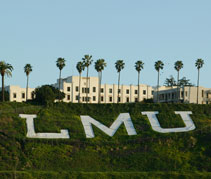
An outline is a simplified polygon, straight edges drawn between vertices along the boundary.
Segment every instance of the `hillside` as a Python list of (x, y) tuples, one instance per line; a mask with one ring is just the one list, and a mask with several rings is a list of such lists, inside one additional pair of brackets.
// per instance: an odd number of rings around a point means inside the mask
[[(87, 104), (71, 104), (58, 103), (50, 107), (38, 106), (21, 103), (0, 103), (0, 178), (67, 178), (71, 176), (71, 178), (139, 178), (143, 177), (160, 178), (192, 178), (211, 178), (211, 105), (163, 104)], [(88, 139), (85, 134), (83, 126), (81, 122), (80, 115), (88, 115), (105, 125), (109, 127), (116, 119), (120, 113), (129, 113), (136, 131), (138, 135), (129, 136), (124, 126), (122, 124), (113, 137), (109, 136), (93, 125), (95, 137)], [(144, 111), (159, 111), (158, 118), (160, 123), (163, 128), (185, 127), (184, 123), (180, 116), (175, 114), (174, 111), (192, 111), (191, 118), (196, 126), (196, 130), (182, 133), (168, 133), (164, 134), (153, 131), (147, 117), (140, 113)], [(61, 129), (68, 129), (70, 137), (70, 139), (34, 139), (26, 138), (26, 120), (19, 117), (19, 114), (38, 114), (35, 120), (35, 128), (36, 132), (60, 132)]]

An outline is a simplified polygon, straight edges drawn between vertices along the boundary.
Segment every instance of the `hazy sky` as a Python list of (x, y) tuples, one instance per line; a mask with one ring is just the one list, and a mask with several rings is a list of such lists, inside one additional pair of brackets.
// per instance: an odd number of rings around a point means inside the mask
[[(142, 60), (145, 64), (144, 70), (141, 73), (141, 83), (152, 85), (156, 85), (157, 73), (154, 69), (154, 62), (161, 59), (165, 64), (164, 69), (161, 74), (161, 84), (163, 84), (166, 77), (172, 75), (176, 77), (176, 72), (174, 69), (174, 62), (181, 59), (184, 63), (184, 67), (181, 71), (181, 77), (185, 76), (190, 79), (192, 83), (196, 84), (197, 78), (197, 71), (195, 67), (195, 62), (198, 57), (204, 59), (205, 64), (201, 71), (201, 86), (211, 87), (210, 77), (211, 75), (211, 0), (178, 0), (174, 1), (166, 0), (74, 0), (41, 0), (31, 1), (27, 0), (11, 1), (0, 0), (0, 60), (3, 60), (13, 65), (14, 69), (12, 78), (6, 78), (6, 84), (26, 86), (26, 77), (22, 69), (26, 63), (30, 63), (33, 67), (33, 71), (30, 75), (30, 87), (36, 87), (39, 85), (55, 83), (59, 73), (58, 69), (55, 62), (58, 57), (62, 57), (66, 59), (66, 66), (62, 72), (62, 76), (65, 77), (78, 74), (75, 67), (77, 62), (86, 54), (91, 54), (94, 60), (101, 58), (105, 59), (107, 63), (107, 67), (103, 73), (103, 83), (117, 83), (117, 73), (114, 66), (115, 61), (121, 59), (125, 61), (125, 68), (121, 74), (121, 84), (137, 84), (137, 73), (134, 69), (134, 63), (138, 60)], [(97, 72), (94, 69), (94, 64), (91, 65), (90, 70), (90, 76), (97, 76)]]

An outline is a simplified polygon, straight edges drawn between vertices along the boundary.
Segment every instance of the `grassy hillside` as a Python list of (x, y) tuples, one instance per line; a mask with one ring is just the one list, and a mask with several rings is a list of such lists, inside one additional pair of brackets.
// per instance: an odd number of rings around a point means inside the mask
[[(55, 178), (59, 177), (64, 178), (68, 177), (77, 178), (135, 178), (139, 177), (164, 178), (170, 176), (173, 178), (211, 178), (211, 105), (159, 104), (102, 104), (98, 105), (94, 104), (68, 104), (58, 103), (50, 107), (35, 106), (27, 104), (15, 103), (5, 103), (0, 105), (0, 178)], [(109, 127), (119, 114), (125, 112), (129, 112), (138, 136), (128, 136), (123, 124), (113, 137), (109, 137), (94, 126), (95, 138), (91, 139), (86, 139), (84, 131), (79, 115), (89, 115)], [(191, 117), (196, 126), (196, 130), (189, 132), (183, 133), (161, 134), (153, 131), (149, 122), (146, 116), (140, 114), (144, 111), (159, 111), (158, 118), (162, 127), (183, 127), (184, 123), (180, 117), (174, 114), (174, 111), (193, 111)], [(70, 139), (59, 139), (55, 140), (45, 139), (32, 139), (26, 138), (26, 124), (24, 119), (18, 117), (19, 114), (37, 114), (38, 118), (34, 120), (36, 132), (60, 132), (61, 129), (68, 129), (70, 134)]]

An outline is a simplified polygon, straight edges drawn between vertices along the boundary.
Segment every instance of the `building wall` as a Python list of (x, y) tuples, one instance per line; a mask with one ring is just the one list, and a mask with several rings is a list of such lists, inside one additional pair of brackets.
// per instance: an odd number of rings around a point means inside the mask
[[(177, 88), (168, 89), (168, 88), (160, 90), (159, 91), (159, 102), (177, 102), (178, 100), (177, 96), (179, 95), (179, 99), (181, 102), (188, 103), (197, 103), (197, 87), (189, 87), (187, 86), (183, 88), (178, 89), (180, 90), (178, 91), (177, 92)], [(201, 104), (209, 104), (211, 101), (211, 88), (209, 88), (199, 87), (198, 103)], [(155, 92), (154, 97), (154, 102), (157, 102), (157, 92)]]
[[(64, 100), (62, 101), (66, 102), (70, 102), (77, 103), (78, 101), (77, 97), (79, 94), (79, 76), (72, 76), (61, 80), (61, 91), (63, 91), (66, 95)], [(109, 84), (101, 84), (100, 92), (102, 88), (103, 92), (100, 93), (100, 97), (101, 103), (117, 103), (118, 95), (118, 85), (114, 84), (113, 85)], [(133, 85), (127, 86), (129, 85), (120, 85), (120, 92), (119, 96), (121, 101), (119, 102), (122, 103), (131, 102), (135, 102), (135, 99), (138, 98), (138, 94), (135, 94), (135, 90), (138, 90), (138, 87)], [(98, 103), (98, 102), (99, 81), (98, 77), (89, 77), (88, 80), (88, 84), (89, 92), (88, 96), (90, 99), (89, 103)], [(151, 86), (149, 86), (141, 84), (140, 87), (140, 101), (142, 101), (145, 99), (152, 99), (153, 97), (152, 93), (153, 89)], [(82, 77), (81, 80), (81, 95), (80, 93), (82, 103), (86, 103), (86, 94), (85, 90), (87, 81), (87, 77)], [(59, 80), (56, 81), (58, 82), (52, 86), (59, 88)], [(129, 90), (129, 94), (127, 94), (127, 90)]]
[[(22, 88), (18, 86), (8, 86), (4, 88), (6, 89), (5, 90), (9, 92), (9, 100), (11, 101), (22, 102), (26, 101), (26, 88)], [(34, 88), (28, 88), (28, 98), (29, 100), (32, 99), (32, 93), (34, 90)]]

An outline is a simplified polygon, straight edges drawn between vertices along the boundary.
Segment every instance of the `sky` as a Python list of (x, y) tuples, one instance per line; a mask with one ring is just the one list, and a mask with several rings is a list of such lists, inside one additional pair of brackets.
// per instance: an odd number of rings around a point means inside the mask
[[(102, 83), (117, 84), (118, 76), (114, 65), (117, 60), (124, 60), (125, 66), (121, 73), (121, 83), (126, 85), (137, 84), (137, 73), (134, 67), (136, 61), (141, 60), (145, 63), (144, 68), (141, 72), (141, 83), (153, 86), (157, 85), (157, 73), (154, 67), (155, 61), (160, 60), (164, 62), (164, 68), (160, 76), (160, 84), (163, 85), (166, 78), (172, 75), (176, 78), (177, 73), (174, 68), (174, 64), (178, 59), (184, 62), (184, 68), (180, 71), (180, 76), (190, 79), (192, 83), (197, 84), (197, 70), (195, 67), (195, 62), (198, 58), (202, 58), (205, 63), (200, 73), (200, 85), (211, 88), (210, 78), (211, 74), (211, 0), (179, 0), (175, 1), (165, 0), (75, 0), (41, 0), (31, 1), (27, 0), (11, 1), (0, 0), (0, 61), (4, 61), (11, 64), (14, 68), (12, 78), (5, 78), (6, 85), (18, 85), (22, 87), (26, 87), (26, 76), (23, 69), (26, 63), (33, 65), (33, 71), (30, 75), (30, 79), (29, 86), (34, 88), (46, 84), (53, 84), (59, 76), (59, 71), (55, 64), (58, 57), (66, 58), (66, 65), (62, 72), (62, 77), (65, 77), (78, 74), (76, 67), (77, 62), (81, 60), (85, 54), (89, 54), (93, 56), (94, 61), (100, 58), (104, 58), (108, 65), (103, 72), (103, 78)], [(90, 67), (90, 76), (98, 76), (93, 63)], [(83, 71), (83, 77), (87, 73)]]

